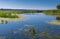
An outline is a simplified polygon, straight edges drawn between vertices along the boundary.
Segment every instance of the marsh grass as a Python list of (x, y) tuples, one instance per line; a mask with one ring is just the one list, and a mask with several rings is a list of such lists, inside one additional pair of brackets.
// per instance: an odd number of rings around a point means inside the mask
[[(20, 35), (25, 35), (21, 37), (29, 38), (29, 39), (36, 39), (37, 37), (38, 39), (55, 39), (56, 38), (56, 39), (60, 39), (60, 36), (59, 35), (57, 35), (57, 33), (54, 34), (50, 34), (50, 33), (46, 32), (46, 30), (45, 31), (40, 31), (39, 34), (36, 31), (34, 27), (30, 27), (27, 31), (24, 31), (25, 29), (21, 30), (21, 31), (19, 30), (20, 32), (18, 32), (14, 34), (13, 32), (12, 32), (13, 33), (13, 38), (16, 38), (17, 39), (18, 37), (17, 37), (17, 34), (20, 36)], [(8, 36), (8, 39), (12, 39), (12, 37), (11, 36)], [(47, 29), (51, 28), (51, 27), (47, 27)], [(22, 32), (21, 34), (20, 32)], [(19, 38), (20, 39), (20, 37)], [(14, 31), (14, 30), (13, 30)], [(38, 31), (38, 30), (37, 31)], [(20, 33), (20, 34), (19, 33)]]
[(0, 13), (0, 17), (5, 18), (18, 18), (18, 16), (14, 14), (13, 16), (11, 13)]

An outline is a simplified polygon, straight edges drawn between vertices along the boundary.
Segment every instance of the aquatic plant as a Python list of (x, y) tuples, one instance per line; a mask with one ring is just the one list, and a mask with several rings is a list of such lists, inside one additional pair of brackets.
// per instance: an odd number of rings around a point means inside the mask
[[(20, 30), (16, 33), (15, 31), (13, 34), (13, 38), (16, 38), (14, 37), (19, 38), (21, 37), (17, 37), (17, 35), (18, 33), (18, 36), (23, 35), (24, 38), (24, 35), (27, 39), (27, 37), (33, 39), (39, 38), (40, 39), (56, 39), (54, 38), (59, 39), (60, 39), (60, 36), (53, 34), (49, 33), (45, 31), (39, 31), (39, 33), (37, 33), (34, 27), (30, 27), (29, 30), (28, 28), (26, 32), (25, 29), (26, 28), (21, 28), (17, 29)], [(51, 28), (52, 27), (48, 26), (47, 29)], [(8, 35), (8, 39), (11, 39), (10, 35), (9, 37)], [(39, 30), (38, 28), (37, 32)], [(22, 32), (21, 34), (19, 33)], [(14, 31), (14, 30), (13, 29), (13, 31)], [(15, 34), (14, 35), (14, 33), (15, 33)]]
[(34, 28), (32, 28), (34, 27), (30, 28), (29, 32), (30, 32), (32, 36), (35, 36), (36, 33)]
[[(52, 37), (49, 33), (45, 32), (41, 32), (43, 33), (40, 33), (40, 37), (45, 39), (46, 38), (51, 39), (52, 39)], [(45, 38), (44, 38), (44, 37), (45, 37)]]
[(57, 39), (60, 39), (60, 36), (56, 36)]

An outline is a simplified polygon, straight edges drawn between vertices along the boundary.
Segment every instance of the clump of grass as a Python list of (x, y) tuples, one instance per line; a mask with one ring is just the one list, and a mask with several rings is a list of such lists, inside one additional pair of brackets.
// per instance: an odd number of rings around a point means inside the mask
[(30, 28), (29, 32), (30, 32), (32, 36), (35, 36), (36, 33), (34, 28), (32, 28), (34, 27)]
[(0, 17), (7, 18), (18, 18), (18, 16), (14, 14), (8, 13), (0, 13)]

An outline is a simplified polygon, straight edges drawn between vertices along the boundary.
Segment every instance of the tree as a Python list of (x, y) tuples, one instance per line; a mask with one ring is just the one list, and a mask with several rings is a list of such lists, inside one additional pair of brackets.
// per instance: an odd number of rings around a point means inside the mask
[(58, 6), (57, 4), (57, 9), (59, 9), (60, 11), (60, 3)]

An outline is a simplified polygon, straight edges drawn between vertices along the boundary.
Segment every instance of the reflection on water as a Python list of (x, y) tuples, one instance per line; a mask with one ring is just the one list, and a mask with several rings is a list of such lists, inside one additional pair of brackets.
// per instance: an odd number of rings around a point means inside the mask
[(7, 24), (9, 22), (6, 20), (0, 20), (0, 23), (3, 24)]

